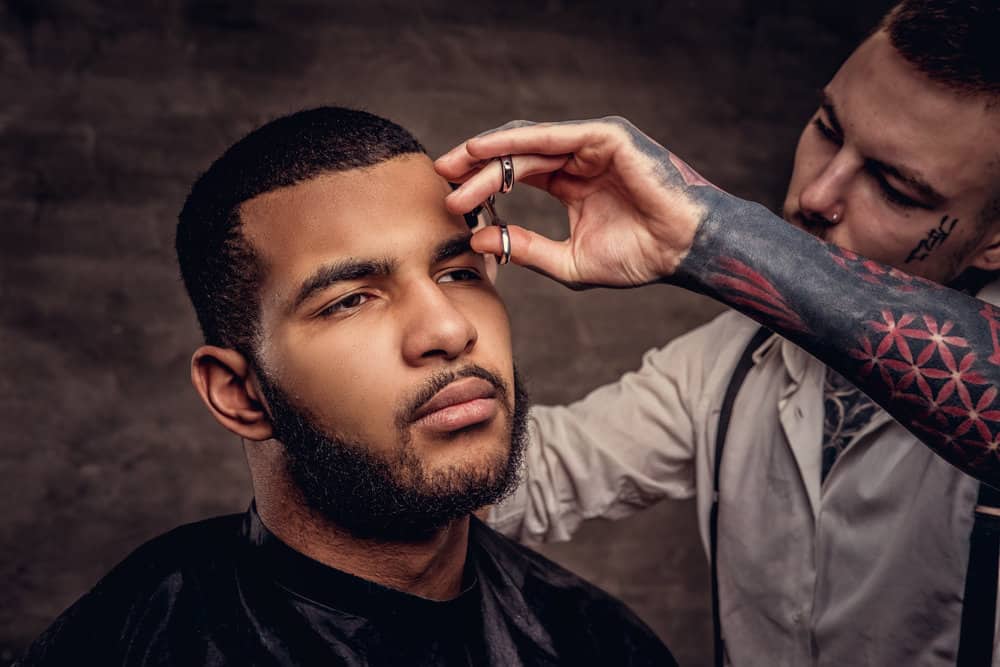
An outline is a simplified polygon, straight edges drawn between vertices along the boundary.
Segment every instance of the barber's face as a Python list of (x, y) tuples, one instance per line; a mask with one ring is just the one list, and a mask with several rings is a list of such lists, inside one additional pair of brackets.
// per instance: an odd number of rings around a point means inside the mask
[(785, 219), (825, 240), (868, 257), (939, 282), (950, 281), (971, 265), (986, 269), (984, 252), (996, 239), (996, 230), (980, 223), (980, 212), (999, 191), (997, 157), (1000, 146), (1000, 114), (986, 108), (983, 98), (963, 97), (921, 75), (894, 50), (886, 34), (880, 32), (859, 46), (824, 90), (825, 100), (800, 137), (784, 210)]
[(469, 230), (463, 217), (446, 213), (443, 200), (449, 189), (425, 155), (409, 155), (368, 168), (330, 174), (254, 198), (240, 209), (246, 236), (260, 254), (268, 276), (262, 289), (261, 327), (264, 334), (257, 356), (266, 380), (323, 435), (350, 446), (385, 469), (398, 489), (453, 492), (455, 484), (473, 485), (493, 482), (508, 464), (516, 396), (508, 319), (504, 306), (486, 276), (483, 258), (467, 248)]

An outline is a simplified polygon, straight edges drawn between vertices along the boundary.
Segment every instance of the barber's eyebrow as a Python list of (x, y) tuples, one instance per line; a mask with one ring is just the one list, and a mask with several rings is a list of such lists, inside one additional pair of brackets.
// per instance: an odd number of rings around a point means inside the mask
[(869, 167), (882, 173), (893, 177), (906, 185), (918, 194), (921, 200), (921, 204), (929, 208), (935, 208), (945, 203), (948, 199), (931, 186), (917, 173), (877, 160), (869, 159), (865, 161)]
[(826, 112), (830, 125), (835, 132), (839, 135), (843, 135), (843, 129), (838, 117), (831, 97), (825, 90), (821, 94), (821, 108)]
[[(947, 198), (932, 186), (918, 173), (910, 169), (867, 157), (866, 162), (868, 168), (879, 172), (884, 176), (890, 176), (904, 184), (918, 194), (924, 204), (931, 209), (946, 203)], [(834, 103), (829, 93), (823, 90), (821, 98), (821, 108), (825, 111), (831, 127), (839, 135), (843, 135), (843, 130), (835, 109)]]
[(289, 306), (289, 312), (293, 312), (306, 301), (317, 293), (341, 282), (358, 280), (378, 276), (388, 276), (395, 268), (397, 262), (387, 259), (369, 259), (347, 258), (323, 266), (318, 269), (308, 278), (301, 285), (296, 296)]

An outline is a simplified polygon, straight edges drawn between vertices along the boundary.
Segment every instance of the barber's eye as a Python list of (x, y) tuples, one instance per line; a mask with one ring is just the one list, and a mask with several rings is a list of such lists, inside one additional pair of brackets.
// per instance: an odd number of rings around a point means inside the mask
[(933, 207), (902, 192), (896, 189), (877, 166), (869, 163), (866, 167), (870, 177), (876, 182), (881, 197), (889, 203), (896, 206), (904, 208), (917, 208), (931, 210)]
[(814, 119), (813, 124), (823, 137), (829, 141), (839, 146), (843, 144), (843, 138), (831, 127), (824, 122), (821, 117), (818, 116)]
[(362, 292), (358, 292), (349, 295), (331, 304), (318, 313), (321, 317), (325, 317), (349, 311), (359, 307), (365, 303), (371, 298), (369, 294)]
[(470, 269), (456, 269), (443, 274), (437, 282), (441, 283), (467, 281), (477, 281), (481, 279), (479, 273)]
[(892, 203), (903, 207), (916, 208), (928, 208), (926, 205), (892, 188), (884, 179), (880, 179), (880, 190), (885, 199)]

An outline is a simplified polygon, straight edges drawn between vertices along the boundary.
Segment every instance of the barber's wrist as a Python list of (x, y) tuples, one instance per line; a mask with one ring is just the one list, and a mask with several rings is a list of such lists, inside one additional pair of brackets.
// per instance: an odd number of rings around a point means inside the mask
[(710, 293), (711, 289), (707, 281), (718, 259), (743, 255), (747, 248), (747, 236), (760, 234), (761, 226), (767, 227), (777, 217), (767, 208), (755, 202), (744, 200), (714, 188), (702, 187), (694, 195), (704, 207), (704, 213), (697, 225), (691, 244), (672, 273), (664, 275), (662, 282), (684, 287), (700, 293)]

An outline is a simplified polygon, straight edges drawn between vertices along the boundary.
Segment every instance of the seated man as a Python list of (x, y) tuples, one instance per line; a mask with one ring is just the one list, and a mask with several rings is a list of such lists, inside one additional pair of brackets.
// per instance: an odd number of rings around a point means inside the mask
[(244, 440), (255, 497), (247, 512), (183, 526), (140, 547), (60, 617), (30, 649), (21, 664), (154, 665), (364, 664), (368, 665), (675, 664), (667, 649), (624, 605), (538, 555), (506, 540), (471, 517), (471, 512), (502, 497), (514, 486), (524, 444), (525, 400), (513, 368), (508, 314), (486, 275), (483, 257), (471, 251), (468, 218), (446, 212), (444, 199), (449, 190), (418, 142), (401, 127), (365, 112), (320, 107), (271, 122), (236, 143), (196, 182), (179, 217), (177, 247), (181, 270), (206, 340), (192, 358), (192, 381), (215, 419)]

